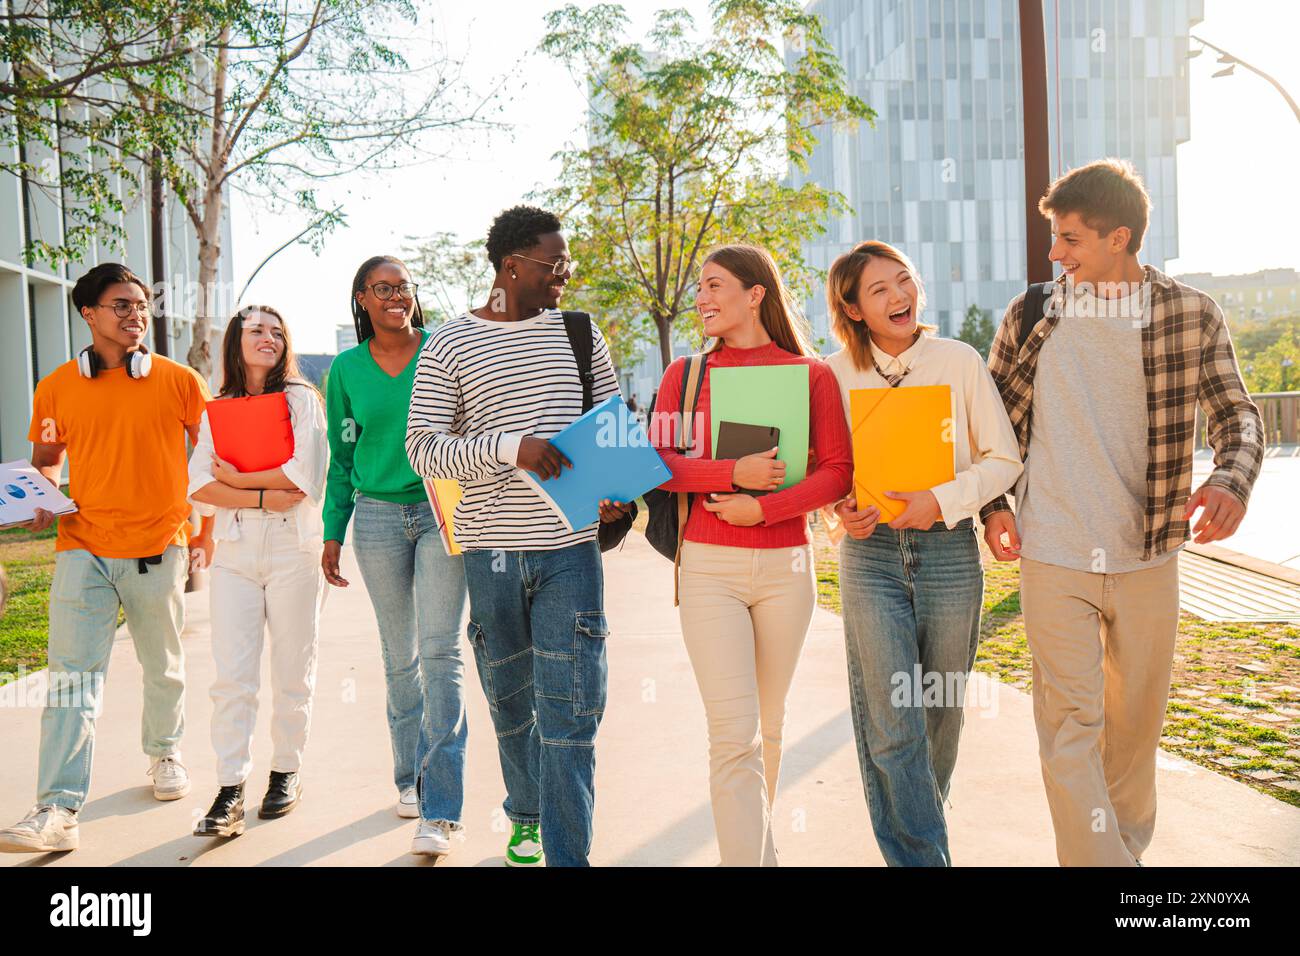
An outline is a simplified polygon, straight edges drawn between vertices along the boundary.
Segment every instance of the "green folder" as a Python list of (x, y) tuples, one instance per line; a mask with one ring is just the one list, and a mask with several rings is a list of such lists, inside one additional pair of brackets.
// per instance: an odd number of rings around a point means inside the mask
[(784, 489), (804, 479), (807, 471), (809, 447), (809, 366), (802, 364), (717, 368), (710, 369), (710, 414), (712, 434), (711, 447), (716, 449), (720, 424), (723, 420), (739, 423), (779, 428), (780, 440), (777, 459), (786, 464), (786, 480), (779, 488)]

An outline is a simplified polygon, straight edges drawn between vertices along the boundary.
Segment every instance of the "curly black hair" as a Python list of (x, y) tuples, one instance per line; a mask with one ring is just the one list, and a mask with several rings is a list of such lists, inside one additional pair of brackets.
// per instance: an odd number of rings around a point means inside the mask
[(562, 225), (558, 217), (550, 212), (530, 205), (517, 205), (502, 212), (495, 218), (490, 228), (486, 242), (488, 257), (494, 269), (499, 270), (505, 257), (536, 245), (541, 235), (561, 231)]

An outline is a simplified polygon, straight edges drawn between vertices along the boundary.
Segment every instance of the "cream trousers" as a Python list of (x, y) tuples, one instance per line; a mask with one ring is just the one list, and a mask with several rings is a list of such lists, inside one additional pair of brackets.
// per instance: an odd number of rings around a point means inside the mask
[(1028, 643), (1033, 656), (1033, 705), (1043, 777), (1056, 835), (1058, 860), (1064, 866), (1133, 866), (1151, 841), (1156, 816), (1155, 760), (1167, 705), (1179, 611), (1178, 558), (1154, 568), (1118, 574), (1092, 573), (1021, 559), (1021, 598)]
[(810, 547), (754, 549), (684, 542), (682, 552), (680, 584), (680, 620), (687, 649), (706, 710), (709, 739), (711, 802), (722, 863), (726, 866), (774, 866), (777, 862), (772, 833), (771, 810), (778, 782), (786, 699), (815, 605), (815, 590)]
[(252, 770), (252, 740), (256, 721), (264, 636), (269, 629), (272, 702), (271, 734), (273, 749), (271, 771), (298, 772), (307, 740), (316, 675), (319, 618), (324, 588), (319, 551), (302, 551), (293, 512), (281, 514), (242, 508), (239, 512), (240, 538), (218, 542), (210, 576), (211, 640), (217, 675), (210, 692), (213, 703), (211, 735), (218, 760), (218, 783), (222, 786), (242, 783)]

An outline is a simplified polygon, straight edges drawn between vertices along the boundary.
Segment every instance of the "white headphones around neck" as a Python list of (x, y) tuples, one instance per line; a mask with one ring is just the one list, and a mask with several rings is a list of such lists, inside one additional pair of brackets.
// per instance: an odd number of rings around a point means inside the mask
[[(142, 344), (138, 350), (127, 354), (125, 364), (126, 371), (130, 378), (139, 379), (146, 378), (150, 373), (152, 361), (152, 357), (147, 347)], [(77, 364), (80, 374), (87, 379), (92, 379), (96, 377), (101, 368), (100, 359), (91, 346), (87, 346), (77, 356)]]

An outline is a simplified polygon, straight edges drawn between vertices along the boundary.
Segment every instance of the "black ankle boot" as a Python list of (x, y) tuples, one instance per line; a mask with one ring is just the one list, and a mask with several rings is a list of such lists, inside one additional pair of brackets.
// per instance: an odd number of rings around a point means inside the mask
[(302, 790), (298, 773), (271, 771), (267, 790), (259, 811), (259, 817), (263, 819), (271, 819), (280, 817), (290, 812), (299, 802)]
[(196, 824), (193, 834), (199, 836), (232, 837), (243, 833), (245, 829), (244, 794), (244, 784), (231, 786), (222, 786), (207, 815)]

